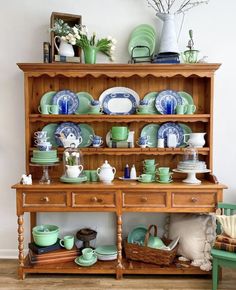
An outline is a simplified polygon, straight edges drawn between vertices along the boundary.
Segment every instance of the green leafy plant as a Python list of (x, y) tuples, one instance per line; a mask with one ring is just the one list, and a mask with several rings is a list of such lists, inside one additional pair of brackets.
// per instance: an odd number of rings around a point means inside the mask
[(73, 152), (70, 154), (69, 152), (65, 152), (65, 159), (66, 165), (73, 166), (77, 165), (77, 160), (79, 156), (79, 153)]

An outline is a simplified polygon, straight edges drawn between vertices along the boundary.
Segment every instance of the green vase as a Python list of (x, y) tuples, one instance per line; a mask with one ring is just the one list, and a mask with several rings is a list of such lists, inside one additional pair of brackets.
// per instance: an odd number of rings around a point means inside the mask
[(84, 56), (84, 60), (86, 64), (95, 64), (96, 62), (97, 48), (93, 46), (89, 46), (84, 48), (83, 47)]

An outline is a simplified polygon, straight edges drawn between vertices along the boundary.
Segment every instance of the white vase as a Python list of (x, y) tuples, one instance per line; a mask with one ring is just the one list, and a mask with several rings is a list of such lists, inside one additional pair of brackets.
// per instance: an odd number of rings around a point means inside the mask
[[(61, 37), (57, 36), (55, 36), (54, 41), (54, 43), (59, 55), (64, 56), (73, 57), (74, 55), (74, 50), (72, 45), (61, 39)], [(59, 48), (56, 42), (56, 38), (57, 39), (61, 42), (60, 43)]]
[(77, 178), (79, 176), (83, 169), (83, 166), (81, 165), (73, 165), (75, 166), (66, 165), (66, 173), (69, 178)]
[(175, 26), (175, 18), (174, 14), (160, 13), (156, 13), (157, 17), (163, 21), (163, 26), (160, 40), (160, 44), (159, 53), (179, 53), (179, 49), (178, 46), (176, 33)]

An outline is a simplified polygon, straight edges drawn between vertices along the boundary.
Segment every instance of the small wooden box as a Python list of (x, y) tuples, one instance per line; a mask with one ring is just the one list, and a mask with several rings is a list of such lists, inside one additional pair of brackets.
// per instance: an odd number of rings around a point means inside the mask
[[(72, 27), (76, 24), (82, 24), (82, 16), (78, 15), (69, 14), (56, 12), (52, 12), (50, 20), (50, 28), (52, 28), (54, 26), (56, 18), (57, 19), (61, 19), (66, 22)], [(55, 55), (58, 54), (58, 53), (54, 44), (54, 40), (55, 34), (54, 32), (51, 32), (51, 61), (54, 62), (55, 62)], [(74, 45), (75, 56), (80, 58), (81, 60), (81, 50), (79, 47), (75, 46)]]

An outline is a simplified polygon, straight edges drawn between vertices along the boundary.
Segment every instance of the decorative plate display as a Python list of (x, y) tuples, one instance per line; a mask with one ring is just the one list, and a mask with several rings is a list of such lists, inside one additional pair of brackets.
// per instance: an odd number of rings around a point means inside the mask
[(157, 147), (157, 137), (158, 131), (160, 127), (160, 125), (156, 124), (149, 124), (145, 126), (144, 126), (141, 132), (140, 136), (142, 137), (147, 136), (148, 138), (148, 147)]
[(181, 146), (183, 143), (183, 139), (184, 131), (182, 127), (179, 124), (171, 122), (167, 122), (160, 126), (157, 136), (158, 140), (160, 138), (165, 140), (165, 148), (167, 145), (167, 140), (168, 134), (175, 134), (177, 138), (177, 146)]
[(136, 105), (139, 104), (140, 99), (138, 94), (133, 90), (129, 88), (125, 87), (113, 87), (106, 90), (100, 95), (99, 100), (101, 105), (103, 105), (103, 102), (106, 97), (111, 94), (117, 94), (117, 93), (125, 95), (131, 95), (135, 98), (136, 104)]
[(172, 102), (173, 107), (174, 111), (177, 105), (181, 105), (183, 101), (182, 100), (181, 96), (175, 91), (171, 90), (164, 90), (160, 92), (159, 92), (156, 98), (155, 103), (156, 109), (162, 114), (167, 114), (167, 106), (168, 102)]
[(40, 104), (40, 106), (45, 105), (51, 105), (52, 103), (52, 99), (53, 97), (56, 93), (56, 91), (50, 91), (46, 93), (41, 97)]
[(147, 228), (145, 226), (141, 225), (136, 227), (130, 232), (129, 231), (128, 238), (128, 243), (132, 243), (142, 245), (144, 244), (145, 236), (147, 232)]
[(58, 147), (57, 141), (55, 135), (56, 127), (57, 129), (58, 125), (57, 123), (52, 123), (50, 124), (49, 124), (42, 128), (42, 131), (46, 131), (47, 133), (47, 137), (49, 137), (48, 142), (50, 142), (52, 145), (52, 147)]
[(92, 265), (96, 263), (97, 261), (97, 256), (94, 254), (91, 260), (86, 260), (82, 257), (84, 256), (77, 257), (74, 261), (77, 265), (86, 267), (87, 265), (87, 267)]
[(79, 105), (79, 100), (76, 94), (69, 90), (61, 90), (63, 91), (58, 91), (52, 98), (52, 104), (58, 104), (59, 106), (59, 114), (62, 114), (63, 110), (62, 106), (65, 99), (68, 103), (68, 114), (74, 114), (77, 109), (78, 109)]
[(58, 145), (63, 147), (63, 145), (61, 141), (57, 135), (63, 135), (63, 133), (66, 139), (68, 135), (72, 135), (72, 133), (75, 137), (75, 139), (79, 139), (78, 138), (81, 134), (81, 130), (79, 126), (77, 124), (70, 122), (65, 122), (58, 125), (58, 126), (55, 131), (54, 135), (56, 139), (56, 141)]
[(89, 93), (85, 92), (80, 92), (75, 94), (77, 95), (79, 101), (79, 105), (75, 112), (75, 114), (88, 114), (90, 102), (94, 99), (93, 98)]
[(80, 134), (82, 138), (82, 142), (79, 146), (80, 148), (83, 147), (88, 147), (92, 144), (92, 140), (91, 136), (94, 136), (95, 134), (93, 129), (90, 125), (86, 124), (81, 124), (77, 125), (80, 127), (81, 132)]
[(145, 95), (143, 99), (146, 100), (150, 101), (148, 103), (148, 110), (149, 114), (160, 114), (156, 108), (155, 103), (156, 98), (158, 94), (158, 92), (149, 92), (149, 93)]
[(152, 55), (155, 49), (155, 37), (154, 37), (149, 34), (147, 34), (144, 32), (145, 33), (136, 34), (130, 38), (130, 40), (128, 46), (128, 50), (130, 55), (134, 57), (143, 56), (148, 56)]
[(194, 103), (192, 96), (186, 92), (182, 91), (180, 91), (177, 93), (181, 96), (183, 105), (187, 105), (189, 104), (193, 105)]
[(137, 105), (136, 101), (133, 95), (128, 93), (111, 93), (113, 94), (108, 94), (104, 99), (102, 104), (103, 108), (103, 112), (110, 115), (112, 114), (117, 115), (124, 115), (131, 114), (135, 113)]

